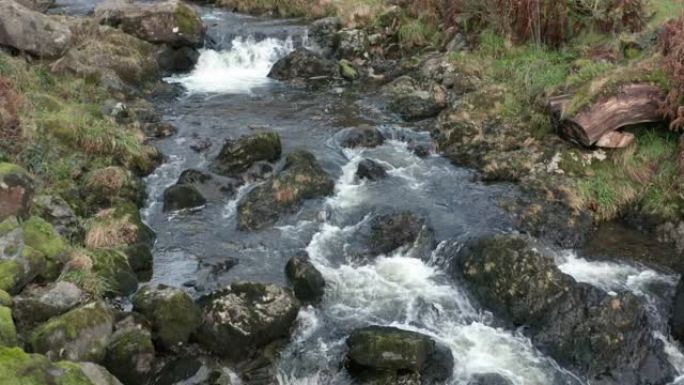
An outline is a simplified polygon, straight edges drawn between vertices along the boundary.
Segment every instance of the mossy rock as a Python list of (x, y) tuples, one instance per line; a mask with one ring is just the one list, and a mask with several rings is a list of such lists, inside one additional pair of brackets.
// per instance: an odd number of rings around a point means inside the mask
[(339, 60), (339, 70), (342, 77), (347, 80), (352, 81), (358, 79), (359, 75), (358, 71), (351, 62), (345, 59)]
[(134, 309), (144, 315), (152, 322), (154, 339), (167, 349), (187, 342), (191, 334), (199, 327), (201, 320), (199, 307), (194, 302), (190, 296), (182, 290), (164, 285), (158, 285), (154, 287), (144, 287), (132, 298)]
[(0, 221), (12, 216), (24, 218), (28, 216), (34, 191), (34, 180), (26, 170), (12, 163), (0, 163)]
[(89, 210), (95, 210), (110, 207), (118, 202), (132, 202), (138, 205), (142, 205), (145, 197), (144, 188), (140, 180), (129, 171), (121, 167), (116, 166), (112, 166), (92, 171), (85, 176), (84, 191), (85, 202)]
[(16, 346), (18, 342), (16, 328), (12, 316), (12, 312), (10, 308), (4, 306), (0, 306), (0, 346)]
[(25, 233), (20, 227), (15, 218), (8, 218), (0, 224), (0, 289), (15, 295), (27, 284), (36, 278), (45, 274), (48, 264), (43, 253), (24, 243), (28, 243), (25, 238)]
[(13, 317), (19, 330), (30, 330), (35, 326), (67, 311), (83, 303), (84, 299), (84, 292), (75, 284), (70, 282), (58, 281), (44, 286), (32, 285), (24, 289), (19, 295), (14, 298)]
[(65, 359), (77, 361), (86, 361), (99, 362), (104, 359), (108, 342), (112, 332), (113, 317), (109, 309), (101, 302), (93, 302), (70, 311), (62, 315), (53, 318), (36, 328), (31, 334), (28, 341), (33, 351), (44, 354), (52, 360)]
[(3, 290), (0, 290), (0, 306), (12, 307), (13, 305), (13, 301), (11, 295), (7, 292)]
[(122, 251), (126, 254), (130, 266), (135, 273), (139, 281), (148, 281), (151, 279), (153, 270), (153, 255), (150, 247), (144, 244), (137, 244), (124, 248)]
[(24, 240), (25, 244), (30, 247), (41, 253), (45, 256), (47, 264), (45, 272), (41, 276), (47, 280), (52, 280), (56, 279), (60, 272), (63, 265), (66, 261), (68, 252), (68, 245), (60, 235), (55, 230), (52, 225), (41, 218), (36, 216), (33, 216), (22, 224)]
[(236, 177), (245, 172), (254, 164), (261, 161), (274, 162), (280, 158), (282, 150), (281, 140), (279, 134), (275, 132), (266, 132), (248, 136), (243, 136), (235, 140), (230, 140), (225, 143), (217, 157), (212, 164), (212, 168), (216, 173), (227, 176)]
[(131, 325), (115, 332), (107, 349), (106, 357), (103, 365), (119, 379), (128, 385), (135, 385), (144, 384), (148, 376), (152, 370), (155, 357), (155, 349), (151, 339), (150, 332), (138, 325)]
[(130, 265), (126, 254), (119, 250), (115, 249), (99, 249), (90, 253), (93, 264), (93, 272), (103, 281), (108, 289), (104, 294), (112, 296), (127, 296), (134, 293), (138, 287), (138, 283), (136, 275)]
[(17, 260), (4, 260), (0, 262), (0, 290), (15, 293), (19, 292), (25, 283), (25, 272), (23, 267)]

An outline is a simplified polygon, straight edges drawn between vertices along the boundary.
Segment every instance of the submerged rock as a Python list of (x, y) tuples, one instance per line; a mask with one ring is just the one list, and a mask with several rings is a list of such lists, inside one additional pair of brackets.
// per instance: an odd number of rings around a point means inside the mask
[(355, 148), (360, 147), (373, 148), (381, 145), (384, 143), (385, 139), (382, 133), (375, 127), (365, 125), (352, 128), (345, 131), (341, 134), (341, 146), (347, 148)]
[(624, 385), (649, 384), (665, 384), (673, 378), (674, 371), (663, 350), (663, 344), (652, 335), (646, 311), (640, 299), (630, 293), (619, 293), (613, 296), (591, 286), (579, 283), (559, 270), (551, 256), (540, 246), (523, 237), (502, 235), (486, 237), (469, 242), (456, 254), (452, 268), (453, 273), (462, 279), (476, 299), (496, 315), (516, 327), (524, 325), (534, 344), (561, 364), (599, 383), (612, 383)]
[(24, 169), (16, 165), (9, 163), (0, 163), (0, 221), (12, 216), (22, 218), (26, 218), (29, 213), (34, 192), (34, 180)]
[(256, 163), (261, 161), (274, 162), (280, 158), (282, 150), (280, 136), (274, 132), (267, 132), (249, 136), (243, 136), (235, 140), (228, 140), (215, 160), (212, 165), (213, 170), (218, 174), (232, 177), (236, 177), (250, 169)]
[(283, 214), (296, 211), (304, 200), (326, 196), (334, 192), (334, 182), (326, 172), (321, 168), (316, 159), (311, 153), (299, 150), (288, 155), (284, 169), (276, 176), (259, 185), (249, 192), (238, 204), (239, 221), (238, 225), (240, 230), (258, 230), (275, 223)]
[(165, 348), (171, 348), (187, 342), (190, 336), (198, 327), (200, 323), (200, 310), (189, 295), (182, 290), (164, 285), (143, 287), (132, 299), (134, 310), (146, 316), (152, 324), (152, 330), (153, 338)]
[(288, 262), (286, 266), (286, 275), (293, 286), (296, 297), (300, 300), (306, 302), (316, 302), (320, 301), (324, 294), (325, 290), (325, 281), (322, 275), (311, 262), (305, 251), (292, 257)]
[(206, 204), (207, 202), (206, 198), (200, 193), (196, 187), (190, 184), (178, 184), (171, 186), (164, 191), (163, 202), (164, 200), (163, 209), (164, 212), (200, 207)]
[(447, 94), (443, 87), (434, 82), (420, 83), (407, 75), (396, 79), (391, 83), (383, 87), (383, 93), (390, 99), (389, 106), (392, 111), (398, 113), (404, 120), (411, 121), (434, 117), (442, 110), (447, 107)]
[(12, 0), (0, 0), (0, 42), (0, 46), (5, 46), (43, 58), (55, 58), (61, 56), (72, 44), (72, 33), (68, 26), (55, 18), (30, 9)]
[(108, 0), (95, 7), (95, 16), (105, 23), (118, 27), (127, 33), (154, 44), (165, 44), (175, 47), (201, 47), (204, 42), (206, 28), (198, 14), (193, 7), (182, 1), (176, 0), (169, 0), (158, 2), (132, 2), (121, 0)]
[(54, 360), (66, 359), (74, 361), (86, 361), (99, 362), (104, 359), (106, 346), (112, 333), (113, 318), (111, 313), (103, 302), (93, 302), (53, 318), (36, 328), (29, 337), (29, 344), (34, 352), (45, 354), (49, 359)]
[(267, 76), (279, 80), (288, 80), (318, 78), (333, 78), (339, 75), (337, 63), (309, 50), (303, 48), (299, 48), (276, 62)]
[(433, 245), (433, 231), (426, 223), (424, 219), (417, 217), (409, 212), (400, 212), (402, 213), (380, 215), (374, 218), (371, 223), (371, 231), (368, 243), (371, 255), (377, 255), (388, 254), (404, 246), (426, 246), (426, 248), (431, 250)]
[(84, 293), (79, 287), (72, 283), (60, 281), (43, 286), (31, 286), (26, 289), (19, 295), (14, 298), (13, 315), (20, 329), (27, 330), (40, 323), (44, 322), (53, 317), (60, 315), (81, 304), (85, 298)]
[(383, 166), (372, 160), (368, 159), (363, 159), (358, 165), (356, 176), (360, 179), (367, 179), (371, 181), (375, 181), (387, 177), (387, 172)]
[(348, 354), (351, 364), (350, 370), (354, 373), (361, 376), (368, 375), (363, 371), (386, 372), (408, 372), (419, 373), (421, 381), (417, 382), (425, 385), (443, 383), (451, 376), (454, 364), (451, 352), (447, 347), (439, 345), (431, 338), (419, 333), (391, 327), (371, 326), (355, 330), (346, 341), (349, 350)]
[(495, 373), (485, 373), (483, 374), (474, 374), (468, 383), (468, 385), (515, 385), (511, 381), (499, 374)]
[(216, 292), (204, 297), (199, 301), (202, 308), (202, 325), (197, 336), (200, 343), (216, 353), (234, 359), (244, 358), (248, 353), (280, 338), (289, 336), (290, 332), (298, 313), (300, 305), (298, 301), (290, 290), (278, 287), (270, 284), (252, 283), (234, 283), (227, 289)]

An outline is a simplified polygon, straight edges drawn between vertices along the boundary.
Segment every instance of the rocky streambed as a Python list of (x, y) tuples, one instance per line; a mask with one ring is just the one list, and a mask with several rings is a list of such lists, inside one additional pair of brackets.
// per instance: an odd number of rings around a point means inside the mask
[[(539, 232), (520, 225), (519, 211), (503, 209), (511, 202), (532, 207), (540, 200), (510, 183), (486, 184), (477, 172), (456, 165), (439, 154), (444, 133), (435, 128), (449, 125), (450, 142), (466, 141), (465, 128), (448, 120), (469, 80), (450, 70), (444, 57), (430, 55), (418, 68), (404, 68), (397, 60), (365, 61), (368, 37), (361, 30), (343, 29), (334, 17), (307, 25), (299, 21), (251, 17), (208, 7), (196, 7), (207, 29), (205, 42), (187, 41), (165, 52), (167, 78), (150, 99), (162, 115), (149, 134), (166, 160), (144, 180), (147, 198), (134, 197), (143, 207), (133, 233), (121, 231), (143, 250), (152, 245), (152, 268), (115, 250), (100, 250), (96, 259), (110, 275), (106, 302), (80, 303), (80, 289), (64, 282), (26, 289), (11, 299), (0, 298), (0, 311), (10, 304), (19, 329), (32, 330), (27, 345), (49, 374), (70, 364), (48, 364), (48, 360), (90, 361), (103, 365), (116, 379), (100, 374), (100, 384), (234, 384), (322, 385), (361, 384), (486, 385), (671, 384), (684, 372), (684, 356), (675, 336), (682, 332), (676, 272), (658, 262), (665, 249), (660, 243), (634, 241), (628, 253), (619, 237), (611, 244), (591, 242), (583, 249), (566, 248), (584, 243), (588, 224), (551, 204), (541, 207), (545, 221)], [(4, 222), (0, 236), (49, 254), (65, 246), (41, 234), (42, 222)], [(110, 210), (95, 223), (139, 217), (132, 207)], [(61, 9), (85, 15), (95, 6), (90, 2), (72, 2)], [(108, 15), (116, 27), (126, 29), (132, 19), (114, 9)], [(123, 192), (109, 190), (96, 194), (103, 199)], [(0, 369), (15, 377), (18, 368)], [(623, 231), (606, 229), (610, 237)], [(41, 262), (22, 254), (23, 261)]]

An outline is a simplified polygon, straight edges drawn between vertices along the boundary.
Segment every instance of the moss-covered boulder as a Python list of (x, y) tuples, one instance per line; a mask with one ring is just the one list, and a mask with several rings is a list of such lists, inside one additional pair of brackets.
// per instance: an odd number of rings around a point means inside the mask
[(45, 355), (35, 354), (28, 354), (19, 348), (0, 347), (0, 379), (9, 381), (7, 385), (43, 385), (47, 384), (54, 385), (121, 385), (121, 383), (105, 369), (95, 364), (86, 362), (79, 363), (67, 361), (52, 363)]
[(218, 291), (200, 299), (199, 303), (202, 308), (202, 325), (197, 334), (198, 341), (204, 346), (216, 353), (234, 359), (239, 359), (275, 340), (289, 335), (298, 314), (300, 303), (291, 291), (271, 284), (251, 283), (234, 283), (227, 289)]
[(11, 216), (25, 218), (29, 215), (34, 189), (34, 181), (30, 174), (22, 168), (14, 164), (8, 163), (0, 163), (0, 222)]
[(447, 94), (443, 87), (434, 82), (420, 82), (408, 76), (403, 76), (382, 88), (383, 93), (389, 100), (389, 109), (399, 114), (404, 120), (411, 121), (434, 117), (448, 105)]
[(143, 205), (145, 194), (144, 187), (140, 179), (135, 176), (129, 171), (121, 167), (115, 166), (111, 166), (91, 171), (85, 176), (83, 194), (86, 206), (90, 209), (107, 208), (122, 202), (132, 202), (138, 205)]
[(155, 47), (148, 43), (114, 28), (106, 26), (95, 26), (88, 24), (75, 27), (81, 40), (77, 46), (72, 48), (61, 58), (51, 65), (52, 72), (61, 73), (68, 73), (98, 81), (109, 89), (119, 91), (125, 91), (154, 80), (160, 71), (154, 57)]
[(114, 248), (125, 247), (138, 244), (143, 244), (149, 247), (153, 246), (156, 236), (152, 230), (143, 222), (137, 206), (132, 203), (126, 203), (115, 206), (115, 208), (102, 210), (92, 219), (88, 225), (85, 241), (86, 246), (91, 249), (104, 248)]
[(143, 287), (133, 298), (134, 310), (146, 316), (152, 324), (153, 337), (162, 347), (171, 348), (186, 343), (193, 332), (200, 326), (200, 310), (189, 295), (182, 290), (164, 285)]
[(97, 276), (101, 280), (105, 283), (107, 288), (104, 294), (110, 296), (127, 296), (134, 293), (138, 287), (138, 281), (135, 273), (129, 264), (128, 257), (124, 252), (116, 249), (99, 249), (90, 252), (92, 263), (92, 270)]
[(286, 274), (293, 287), (296, 297), (302, 301), (307, 302), (319, 302), (325, 293), (325, 281), (321, 273), (316, 268), (310, 260), (307, 253), (304, 252), (292, 257), (286, 265)]
[(667, 383), (672, 380), (674, 373), (661, 344), (652, 334), (647, 308), (640, 298), (628, 292), (611, 295), (595, 287), (579, 283), (558, 269), (552, 252), (529, 238), (512, 235), (487, 236), (469, 241), (451, 257), (445, 257), (453, 262), (452, 271), (482, 305), (493, 312), (497, 317), (510, 323), (512, 327), (526, 326), (525, 330), (535, 344), (565, 367), (570, 368), (594, 381), (632, 385), (648, 383)]
[(0, 346), (16, 346), (18, 342), (16, 329), (15, 324), (13, 320), (12, 314), (12, 310), (9, 308), (4, 306), (0, 306)]
[(355, 330), (349, 337), (346, 342), (349, 349), (350, 370), (355, 374), (365, 376), (374, 372), (407, 372), (419, 373), (423, 384), (430, 384), (443, 383), (451, 377), (454, 363), (452, 353), (447, 347), (437, 344), (432, 338), (419, 333), (391, 327), (371, 326)]
[(51, 224), (38, 216), (33, 216), (22, 224), (23, 235), (25, 244), (44, 255), (47, 263), (46, 270), (41, 276), (47, 280), (52, 280), (56, 279), (68, 257), (68, 245)]
[(253, 189), (238, 203), (239, 220), (238, 225), (241, 230), (258, 230), (277, 222), (283, 214), (294, 212), (298, 209), (304, 200), (327, 196), (334, 192), (334, 181), (320, 166), (313, 154), (299, 150), (288, 155), (284, 169), (278, 175)]
[(167, 212), (200, 207), (207, 203), (206, 199), (195, 186), (188, 184), (176, 184), (169, 187), (164, 191), (163, 198), (163, 211)]
[(105, 23), (119, 27), (125, 32), (146, 41), (156, 44), (165, 44), (175, 47), (182, 47), (186, 46), (199, 47), (203, 45), (206, 28), (195, 9), (183, 1), (171, 0), (151, 3), (147, 2), (127, 2), (119, 0), (108, 0), (96, 6), (95, 15)]
[(212, 165), (212, 170), (219, 174), (227, 176), (236, 177), (245, 172), (253, 165), (260, 161), (275, 162), (281, 157), (282, 147), (280, 137), (276, 132), (266, 132), (248, 136), (243, 136), (235, 140), (229, 140), (223, 145), (222, 149)]
[(155, 349), (149, 331), (130, 317), (117, 324), (117, 329), (114, 333), (108, 346), (104, 364), (107, 369), (126, 385), (136, 385), (145, 384), (152, 371), (155, 358)]
[(52, 360), (66, 359), (70, 360), (100, 362), (104, 359), (108, 343), (112, 333), (113, 315), (103, 302), (94, 302), (77, 308), (57, 317), (53, 318), (37, 327), (30, 335), (28, 342), (34, 352), (44, 354)]
[(41, 252), (27, 245), (24, 238), (24, 233), (15, 217), (11, 217), (0, 223), (0, 289), (13, 294), (18, 293), (24, 286), (38, 277), (45, 273), (48, 265), (45, 255)]
[(33, 285), (29, 286), (13, 299), (13, 315), (18, 327), (23, 330), (28, 330), (39, 324), (44, 322), (53, 317), (60, 315), (81, 304), (85, 298), (85, 293), (79, 287), (72, 283), (60, 281), (43, 286)]
[(77, 216), (68, 202), (58, 196), (48, 195), (37, 195), (33, 200), (32, 213), (44, 219), (52, 225), (57, 233), (65, 239), (74, 243), (79, 243), (83, 241), (85, 232), (83, 226), (83, 222), (81, 218)]
[(313, 78), (334, 78), (339, 76), (339, 69), (337, 63), (305, 48), (298, 48), (290, 54), (279, 60), (274, 64), (269, 73), (268, 77), (279, 80), (307, 80)]
[(13, 300), (11, 295), (7, 292), (3, 290), (0, 290), (0, 306), (12, 307), (13, 305)]
[(3, 27), (0, 31), (0, 46), (8, 47), (40, 57), (49, 58), (54, 58), (58, 57), (71, 46), (73, 37), (68, 25), (61, 20), (30, 9), (12, 0), (1, 0), (0, 5), (0, 23)]

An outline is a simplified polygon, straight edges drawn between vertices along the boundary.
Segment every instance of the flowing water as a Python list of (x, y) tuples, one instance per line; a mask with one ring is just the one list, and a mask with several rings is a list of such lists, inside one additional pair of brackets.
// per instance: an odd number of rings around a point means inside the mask
[[(352, 381), (341, 367), (345, 349), (344, 341), (353, 329), (371, 324), (390, 325), (427, 334), (451, 348), (456, 363), (451, 384), (466, 384), (473, 373), (499, 373), (518, 385), (582, 384), (579, 379), (536, 350), (523, 334), (501, 328), (497, 320), (469, 299), (467, 292), (438, 266), (441, 250), (450, 242), (475, 235), (511, 231), (512, 223), (497, 202), (518, 192), (510, 185), (480, 185), (469, 170), (458, 168), (439, 156), (416, 157), (409, 148), (415, 144), (432, 144), (428, 134), (385, 111), (381, 97), (362, 87), (311, 89), (271, 81), (266, 76), (273, 63), (298, 46), (309, 45), (306, 27), (295, 22), (255, 18), (206, 8), (202, 14), (209, 28), (210, 48), (203, 50), (195, 70), (166, 80), (183, 88), (183, 95), (171, 101), (158, 101), (167, 119), (179, 129), (175, 136), (156, 142), (168, 161), (147, 179), (149, 198), (143, 215), (159, 236), (154, 251), (154, 282), (185, 287), (196, 296), (239, 280), (285, 284), (284, 265), (297, 251), (306, 250), (327, 281), (326, 293), (321, 305), (300, 310), (299, 325), (277, 368), (280, 385), (348, 384)], [(206, 171), (225, 139), (269, 129), (280, 133), (285, 153), (301, 147), (313, 153), (326, 171), (337, 180), (333, 197), (306, 202), (300, 211), (263, 231), (248, 233), (237, 231), (236, 203), (253, 185), (244, 186), (233, 196), (215, 196), (201, 209), (170, 214), (161, 212), (163, 189), (175, 183), (182, 170), (191, 168)], [(663, 340), (675, 366), (684, 370), (684, 357), (677, 346), (669, 341), (663, 303), (670, 301), (677, 277), (643, 267), (612, 262), (598, 262), (578, 256), (574, 251), (561, 251), (557, 257), (560, 269), (580, 281), (590, 283), (610, 293), (627, 290), (643, 296), (652, 314), (654, 329)], [(427, 218), (441, 244), (426, 258), (414, 258), (410, 249), (379, 257), (368, 264), (357, 264), (354, 257), (375, 214), (407, 210)], [(376, 149), (345, 150), (339, 146), (340, 131), (362, 124), (376, 125), (390, 140)], [(374, 159), (389, 169), (389, 177), (379, 182), (358, 181), (354, 175), (358, 163), (365, 158)], [(206, 138), (212, 145), (208, 152), (197, 153), (189, 147)], [(231, 259), (239, 263), (228, 271), (216, 267)]]

